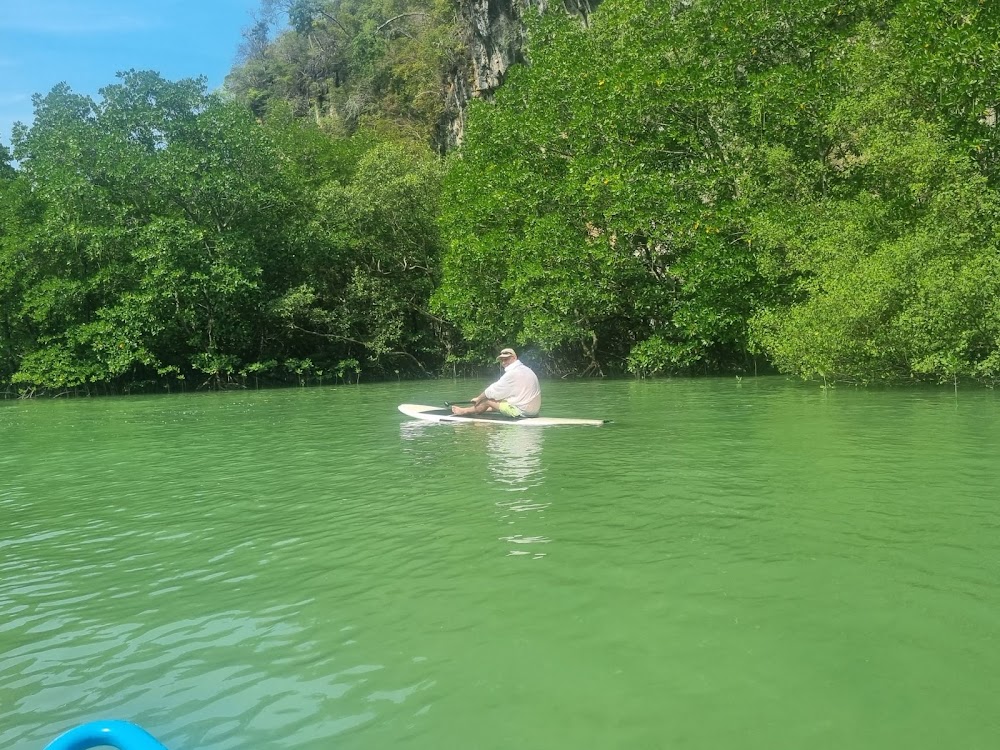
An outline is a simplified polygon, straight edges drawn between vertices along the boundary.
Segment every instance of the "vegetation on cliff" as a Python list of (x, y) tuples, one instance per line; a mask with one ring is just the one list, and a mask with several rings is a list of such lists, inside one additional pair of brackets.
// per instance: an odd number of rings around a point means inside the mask
[(348, 136), (360, 127), (379, 131), (388, 137), (434, 144), (440, 152), (448, 142), (450, 121), (457, 115), (457, 103), (448, 95), (446, 79), (460, 76), (467, 64), (457, 4), (450, 0), (262, 0), (257, 20), (245, 33), (239, 61), (227, 78), (227, 89), (259, 117), (265, 117), (275, 105), (290, 107), (295, 116), (309, 118), (336, 137)]

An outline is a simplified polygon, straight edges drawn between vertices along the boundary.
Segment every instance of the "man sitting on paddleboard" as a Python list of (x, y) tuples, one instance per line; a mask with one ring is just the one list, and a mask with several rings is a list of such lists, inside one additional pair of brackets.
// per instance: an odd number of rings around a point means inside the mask
[(496, 359), (504, 366), (504, 373), (500, 378), (472, 400), (472, 406), (468, 407), (451, 406), (452, 413), (456, 415), (467, 415), (495, 411), (511, 417), (536, 417), (541, 407), (541, 395), (539, 382), (534, 372), (519, 360), (515, 351), (509, 348), (504, 348)]

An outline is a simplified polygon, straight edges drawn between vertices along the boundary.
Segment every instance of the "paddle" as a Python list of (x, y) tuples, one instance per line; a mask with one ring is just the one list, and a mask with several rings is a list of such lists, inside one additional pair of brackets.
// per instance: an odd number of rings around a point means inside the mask
[(473, 401), (461, 401), (455, 402), (449, 401), (445, 401), (444, 404), (446, 407), (450, 407), (453, 405), (470, 405), (474, 403)]

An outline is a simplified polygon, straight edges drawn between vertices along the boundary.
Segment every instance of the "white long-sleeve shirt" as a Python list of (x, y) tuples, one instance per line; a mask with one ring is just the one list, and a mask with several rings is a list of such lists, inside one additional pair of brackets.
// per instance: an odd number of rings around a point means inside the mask
[(541, 393), (538, 379), (534, 372), (518, 359), (505, 367), (505, 372), (497, 381), (486, 388), (484, 392), (488, 398), (499, 401), (503, 400), (517, 407), (526, 416), (536, 416), (540, 410), (541, 402)]

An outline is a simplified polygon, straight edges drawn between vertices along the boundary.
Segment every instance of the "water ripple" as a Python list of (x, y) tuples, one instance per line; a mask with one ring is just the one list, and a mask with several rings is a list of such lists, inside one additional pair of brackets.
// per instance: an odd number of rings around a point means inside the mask
[(0, 407), (5, 449), (0, 462), (0, 745), (11, 750), (36, 750), (73, 722), (114, 715), (140, 721), (171, 747), (544, 747), (990, 747), (1000, 738), (989, 697), (997, 669), (1000, 479), (995, 469), (1000, 413), (990, 393), (949, 402), (938, 392), (820, 392), (778, 380), (549, 383), (546, 412), (613, 417), (607, 428), (529, 430), (417, 423), (399, 417), (399, 401), (443, 402), (468, 384), (440, 383), (14, 404)]

